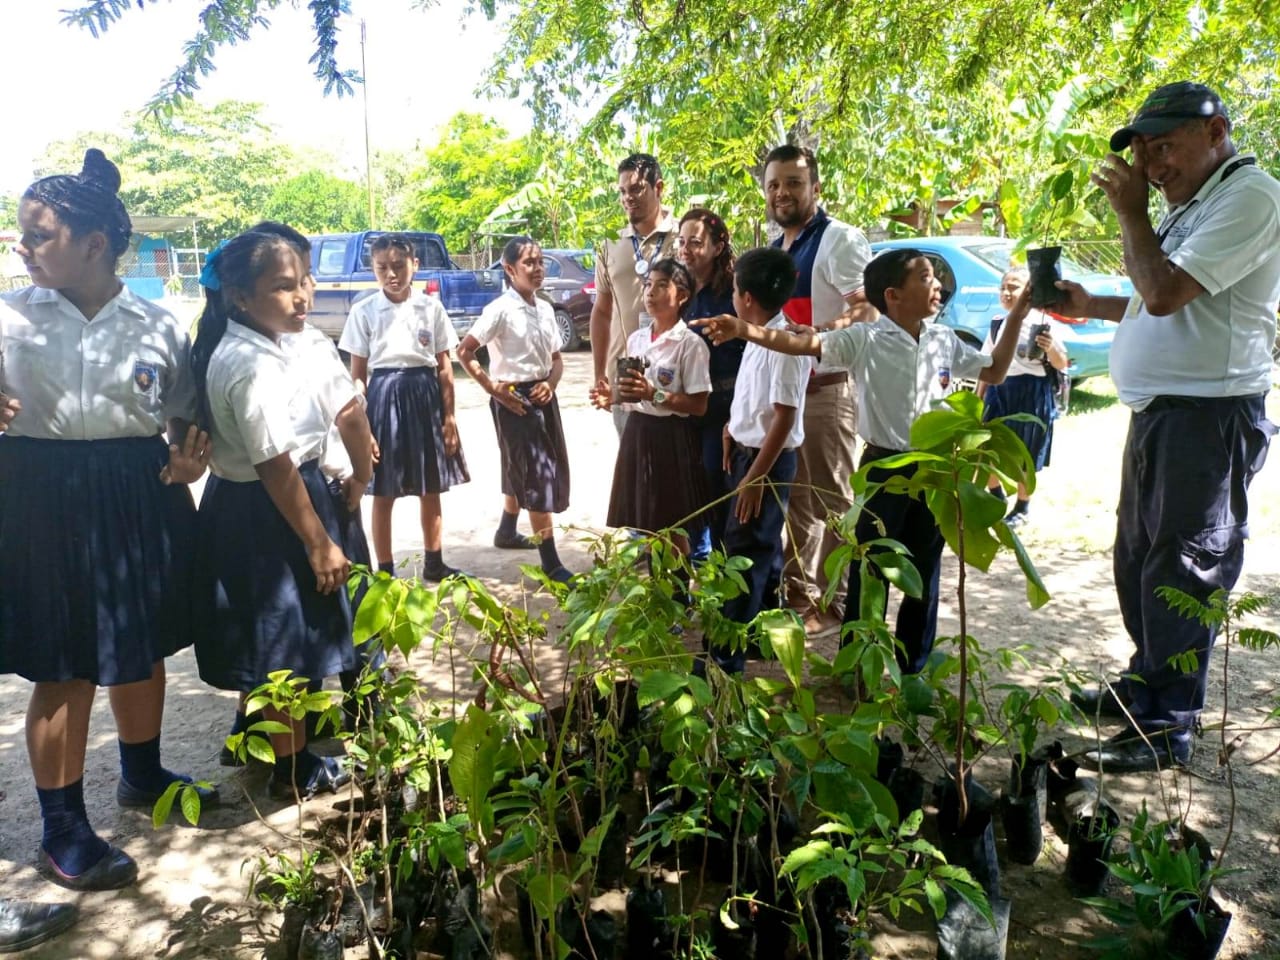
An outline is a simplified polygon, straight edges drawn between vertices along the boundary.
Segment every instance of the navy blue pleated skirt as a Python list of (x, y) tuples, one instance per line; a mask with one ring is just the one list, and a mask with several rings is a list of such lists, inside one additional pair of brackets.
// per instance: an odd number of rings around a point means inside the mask
[[(557, 399), (554, 395), (546, 406), (529, 405), (524, 416), (516, 415), (491, 398), (490, 407), (499, 444), (502, 494), (514, 497), (521, 508), (538, 512), (559, 513), (568, 508), (570, 487), (569, 459)], [(516, 392), (526, 398), (536, 382), (516, 385)]]
[(147, 680), (157, 662), (191, 644), (191, 578), (195, 541), (195, 507), (186, 485), (163, 486), (158, 477), (168, 458), (168, 446), (161, 437), (102, 440), (41, 440), (0, 434), (0, 673), (15, 673), (34, 681), (84, 680), (107, 686)]
[(702, 458), (700, 425), (693, 417), (657, 416), (634, 412), (629, 415), (619, 445), (607, 518), (608, 526), (646, 531), (658, 531), (679, 524), (686, 530), (700, 529), (702, 523), (696, 515), (708, 504), (709, 494)]
[(432, 366), (373, 369), (368, 382), (367, 412), (373, 435), (380, 448), (380, 462), (375, 465), (370, 491), (375, 496), (397, 497), (444, 493), (453, 485), (465, 483), (470, 479), (462, 449), (451, 455), (446, 452), (443, 437), (443, 411), (437, 370)]
[(1007, 424), (1019, 437), (1027, 447), (1037, 471), (1050, 464), (1053, 424), (1058, 413), (1051, 378), (1024, 374), (1006, 378), (1001, 384), (988, 386), (984, 396), (985, 403), (984, 420), (1020, 413), (1029, 413), (1039, 418), (1045, 426), (1027, 422), (1011, 422)]
[[(196, 653), (201, 679), (219, 689), (247, 691), (265, 682), (270, 672), (285, 669), (315, 681), (354, 668), (358, 661), (352, 638), (352, 608), (345, 589), (326, 595), (316, 591), (315, 577), (301, 541), (275, 506), (261, 481), (237, 482), (211, 477), (205, 488), (198, 516), (200, 561), (196, 576)], [(343, 529), (328, 484), (314, 460), (299, 468), (309, 499), (328, 535), (338, 544), (343, 545)]]

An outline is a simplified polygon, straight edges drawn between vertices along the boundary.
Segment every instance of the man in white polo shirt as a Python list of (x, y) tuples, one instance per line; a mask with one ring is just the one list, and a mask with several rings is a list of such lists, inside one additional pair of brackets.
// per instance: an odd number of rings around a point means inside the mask
[[(1123, 621), (1136, 648), (1125, 676), (1110, 690), (1088, 691), (1072, 697), (1087, 713), (1124, 718), (1123, 703), (1135, 722), (1081, 758), (1085, 765), (1117, 772), (1150, 770), (1189, 762), (1192, 728), (1204, 703), (1208, 663), (1215, 631), (1177, 613), (1156, 592), (1159, 587), (1174, 587), (1204, 601), (1216, 589), (1232, 590), (1241, 571), (1247, 527), (1247, 487), (1264, 460), (1275, 427), (1265, 419), (1264, 398), (1271, 382), (1271, 356), (1280, 291), (1280, 184), (1234, 147), (1228, 115), (1219, 97), (1204, 85), (1179, 81), (1150, 93), (1131, 124), (1112, 135), (1111, 153), (1092, 179), (1106, 194), (1120, 222), (1127, 271), (1136, 289), (1134, 298), (1092, 297), (1076, 283), (1060, 282), (1066, 300), (1057, 310), (1069, 316), (1103, 317), (1120, 323), (1111, 351), (1111, 372), (1121, 399), (1133, 412), (1124, 454), (1113, 572)], [(1169, 208), (1155, 228), (1148, 216), (1148, 190), (1153, 186), (1164, 196)], [(1198, 669), (1183, 673), (1170, 659), (1192, 652)], [(1131, 163), (1117, 154), (1132, 146)]]
[[(590, 320), (590, 334), (594, 373), (593, 382), (598, 388), (615, 377), (615, 360), (624, 354), (628, 337), (642, 325), (642, 298), (644, 281), (652, 264), (663, 258), (675, 256), (678, 227), (669, 210), (661, 206), (664, 185), (658, 160), (650, 154), (636, 153), (625, 158), (618, 166), (619, 201), (628, 218), (628, 224), (616, 240), (605, 240), (598, 245), (595, 269), (596, 298)], [(617, 404), (613, 410), (614, 423), (620, 437), (627, 415)]]

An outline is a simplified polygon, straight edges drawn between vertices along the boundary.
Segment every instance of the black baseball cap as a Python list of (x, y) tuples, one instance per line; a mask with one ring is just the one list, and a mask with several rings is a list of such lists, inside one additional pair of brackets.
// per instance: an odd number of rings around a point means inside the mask
[(1218, 116), (1229, 119), (1223, 102), (1215, 92), (1205, 85), (1187, 81), (1182, 81), (1159, 87), (1149, 94), (1129, 125), (1116, 131), (1110, 138), (1110, 149), (1116, 153), (1127, 148), (1135, 135), (1156, 136), (1166, 133), (1191, 120)]

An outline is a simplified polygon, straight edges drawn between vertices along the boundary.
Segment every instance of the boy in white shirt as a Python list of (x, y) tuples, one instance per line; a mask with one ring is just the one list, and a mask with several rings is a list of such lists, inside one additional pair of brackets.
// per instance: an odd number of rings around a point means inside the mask
[[(975, 377), (989, 384), (1001, 383), (1013, 356), (1029, 306), (1029, 284), (1019, 296), (1005, 320), (999, 341), (989, 356), (963, 343), (950, 328), (929, 321), (941, 304), (941, 289), (928, 259), (917, 249), (898, 248), (884, 251), (868, 263), (863, 277), (867, 300), (882, 313), (877, 322), (853, 324), (842, 329), (817, 333), (807, 328), (762, 328), (725, 315), (703, 322), (715, 343), (736, 337), (786, 354), (819, 357), (828, 365), (847, 366), (859, 388), (859, 433), (866, 442), (860, 466), (909, 450), (910, 427), (916, 418), (939, 404), (960, 379)], [(929, 656), (936, 633), (940, 564), (944, 540), (925, 502), (907, 496), (879, 491), (865, 502), (854, 532), (859, 543), (884, 535), (906, 545), (924, 584), (921, 598), (903, 597), (896, 625), (899, 664), (904, 672), (920, 672)], [(852, 575), (843, 619), (847, 625), (860, 619), (860, 579)], [(912, 475), (913, 465), (893, 470), (871, 469), (869, 479), (876, 484), (895, 474)], [(885, 525), (883, 534), (876, 528), (877, 519)]]
[[(749, 341), (739, 368), (731, 410), (724, 437), (725, 469), (738, 494), (731, 503), (724, 538), (725, 554), (748, 557), (753, 565), (744, 573), (749, 590), (724, 604), (724, 615), (745, 625), (762, 610), (766, 581), (779, 552), (789, 490), (796, 473), (796, 449), (804, 439), (802, 414), (811, 365), (807, 358), (787, 356), (761, 347), (757, 337), (738, 334)], [(733, 300), (739, 325), (758, 333), (785, 330), (788, 321), (780, 312), (795, 287), (795, 264), (788, 252), (768, 247), (747, 251), (736, 261)], [(742, 672), (746, 653), (712, 647), (709, 655), (727, 672)]]

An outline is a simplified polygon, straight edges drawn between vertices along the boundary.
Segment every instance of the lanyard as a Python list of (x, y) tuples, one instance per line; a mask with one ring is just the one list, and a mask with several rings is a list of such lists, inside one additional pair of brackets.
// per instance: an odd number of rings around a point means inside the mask
[[(1157, 233), (1158, 243), (1162, 245), (1164, 241), (1182, 217), (1196, 205), (1201, 200), (1195, 199), (1179, 210), (1167, 224)], [(1248, 156), (1238, 158), (1225, 168), (1217, 186), (1242, 167), (1256, 164), (1256, 157)]]
[(631, 237), (635, 262), (635, 272), (642, 279), (647, 277), (653, 264), (661, 252), (662, 247), (668, 234), (664, 232), (652, 235), (656, 238), (653, 253), (646, 261), (641, 255), (641, 240), (633, 233)]

